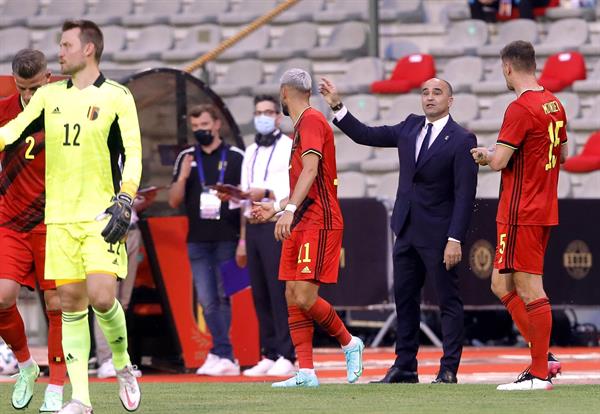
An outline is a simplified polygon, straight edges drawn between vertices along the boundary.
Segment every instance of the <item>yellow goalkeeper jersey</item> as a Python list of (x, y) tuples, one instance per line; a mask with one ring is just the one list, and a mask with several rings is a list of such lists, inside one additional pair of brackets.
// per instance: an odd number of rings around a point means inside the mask
[(0, 129), (0, 150), (17, 140), (25, 130), (31, 130), (35, 124), (43, 125), (45, 132), (45, 143), (46, 165), (45, 169), (46, 191), (45, 223), (72, 223), (92, 221), (111, 204), (111, 198), (120, 191), (135, 197), (141, 176), (141, 144), (139, 124), (133, 96), (127, 88), (114, 81), (106, 79), (101, 73), (95, 83), (81, 90), (74, 86), (71, 80), (64, 80), (46, 85), (38, 90), (23, 111), (13, 120)]

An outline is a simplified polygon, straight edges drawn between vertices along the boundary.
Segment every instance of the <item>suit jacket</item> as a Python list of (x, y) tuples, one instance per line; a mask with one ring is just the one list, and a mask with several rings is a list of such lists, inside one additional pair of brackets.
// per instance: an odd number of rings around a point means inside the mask
[(397, 147), (400, 162), (399, 183), (391, 223), (394, 234), (402, 236), (400, 241), (423, 247), (444, 248), (449, 236), (464, 242), (473, 209), (476, 191), (478, 167), (470, 155), (470, 149), (476, 147), (475, 135), (459, 125), (450, 117), (447, 123), (418, 164), (415, 160), (417, 138), (425, 124), (425, 116), (411, 114), (401, 123), (392, 126), (370, 127), (357, 120), (349, 111), (340, 121), (334, 120), (335, 124), (354, 141), (360, 144), (378, 147)]

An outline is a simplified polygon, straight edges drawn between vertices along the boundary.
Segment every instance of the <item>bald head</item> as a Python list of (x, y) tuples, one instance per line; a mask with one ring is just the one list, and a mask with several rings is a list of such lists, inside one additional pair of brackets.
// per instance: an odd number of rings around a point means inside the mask
[(438, 88), (443, 90), (449, 95), (447, 96), (452, 96), (453, 94), (453, 89), (450, 83), (447, 81), (443, 79), (437, 78), (430, 78), (422, 84), (422, 89), (429, 88)]
[(421, 101), (422, 99), (422, 108), (429, 122), (433, 122), (447, 115), (453, 100), (453, 89), (449, 82), (445, 80), (437, 78), (432, 78), (422, 83)]

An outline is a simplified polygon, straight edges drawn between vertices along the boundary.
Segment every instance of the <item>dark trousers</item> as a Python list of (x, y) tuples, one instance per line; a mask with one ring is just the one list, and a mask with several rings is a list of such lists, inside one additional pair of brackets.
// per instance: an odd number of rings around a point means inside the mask
[[(470, 2), (471, 17), (474, 19), (479, 19), (488, 22), (496, 22), (496, 16), (499, 6), (499, 1), (496, 1), (489, 5), (483, 5), (477, 0)], [(513, 0), (513, 7), (517, 7), (519, 10), (520, 18), (529, 19), (534, 19), (534, 15), (533, 11), (534, 7), (544, 7), (548, 5), (549, 0), (521, 0), (517, 2)]]
[(396, 360), (394, 365), (400, 369), (407, 371), (417, 371), (417, 354), (419, 343), (420, 306), (421, 290), (425, 281), (425, 275), (434, 279), (441, 314), (443, 349), (443, 355), (440, 361), (440, 370), (449, 370), (456, 374), (461, 359), (464, 325), (463, 304), (459, 295), (458, 276), (454, 270), (447, 271), (443, 262), (444, 247), (440, 248), (417, 247), (399, 238), (394, 245), (393, 259), (394, 273), (394, 288), (397, 316)]
[(237, 241), (216, 241), (214, 242), (188, 242), (188, 250), (197, 298), (203, 309), (204, 318), (212, 337), (213, 345), (210, 352), (222, 358), (234, 360), (233, 351), (229, 335), (231, 322), (231, 310), (230, 299), (225, 295), (222, 278), (220, 272), (220, 266), (235, 257)]
[(276, 241), (274, 237), (275, 222), (260, 224), (246, 224), (246, 242), (248, 267), (254, 303), (259, 324), (259, 330), (261, 354), (270, 359), (275, 360), (280, 356), (295, 362), (294, 350), (289, 331), (287, 306), (285, 296), (285, 283), (278, 280), (279, 264), (281, 253), (281, 243)]

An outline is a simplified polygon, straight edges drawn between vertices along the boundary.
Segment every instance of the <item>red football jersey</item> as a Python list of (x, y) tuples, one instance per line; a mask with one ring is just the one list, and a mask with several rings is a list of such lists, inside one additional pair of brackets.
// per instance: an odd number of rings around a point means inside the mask
[[(44, 221), (45, 193), (44, 183), (45, 173), (45, 147), (44, 134), (41, 130), (42, 123), (36, 123), (30, 129), (25, 131), (15, 143), (8, 145), (0, 155), (1, 172), (0, 177), (0, 225), (19, 232), (40, 231), (45, 231)], [(17, 116), (23, 110), (19, 93), (0, 100), (0, 126), (2, 126)]]
[(509, 105), (505, 113), (502, 127), (500, 131), (497, 143), (511, 148), (515, 151), (507, 167), (502, 170), (500, 198), (497, 216), (497, 222), (515, 225), (558, 225), (558, 204), (557, 191), (560, 163), (561, 145), (567, 142), (566, 126), (567, 122), (565, 111), (561, 103), (553, 94), (546, 90), (538, 91), (528, 90)]
[(290, 194), (292, 194), (303, 168), (302, 157), (309, 153), (314, 153), (321, 158), (317, 175), (305, 199), (297, 209), (294, 220), (293, 228), (298, 230), (317, 229), (343, 229), (343, 220), (337, 196), (337, 172), (335, 154), (334, 135), (324, 116), (317, 110), (309, 108), (301, 116), (294, 128), (294, 139), (290, 163)]

